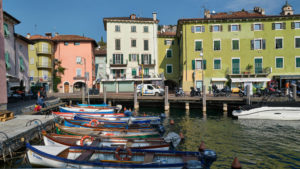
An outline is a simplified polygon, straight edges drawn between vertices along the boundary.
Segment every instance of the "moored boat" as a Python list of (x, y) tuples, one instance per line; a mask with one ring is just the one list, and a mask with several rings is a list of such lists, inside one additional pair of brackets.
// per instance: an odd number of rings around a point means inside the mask
[(82, 107), (109, 107), (110, 105), (104, 103), (102, 104), (77, 104), (77, 106)]
[(111, 116), (116, 117), (121, 117), (125, 115), (122, 113), (114, 113), (110, 114), (102, 113), (86, 112), (52, 112), (53, 115), (63, 117), (61, 118), (69, 119), (73, 119), (75, 115), (75, 114), (82, 115), (88, 115), (94, 117), (107, 117)]
[[(27, 155), (29, 162), (33, 165), (43, 166), (47, 167), (66, 168), (72, 167), (77, 168), (90, 168), (94, 167), (101, 168), (178, 168), (189, 167), (189, 165), (196, 166), (199, 168), (209, 168), (216, 159), (217, 157), (215, 152), (211, 150), (205, 150), (202, 152), (189, 152), (173, 151), (149, 150), (131, 149), (127, 147), (124, 149), (120, 147), (116, 148), (78, 147), (52, 146), (33, 146), (28, 143), (26, 144), (27, 150)], [(97, 141), (93, 141), (92, 145), (98, 144)]]
[(114, 109), (93, 109), (87, 108), (67, 107), (59, 107), (59, 111), (62, 112), (67, 112), (80, 113), (84, 112), (95, 113), (103, 113), (110, 114), (115, 112)]
[(84, 116), (78, 115), (77, 114), (74, 116), (74, 120), (79, 120), (90, 121), (94, 120), (98, 121), (101, 124), (108, 124), (112, 123), (123, 124), (150, 124), (148, 123), (155, 124), (160, 124), (160, 121), (143, 120), (132, 120), (133, 117), (129, 117), (127, 121), (123, 120), (103, 120), (99, 119), (97, 120), (96, 118), (92, 118), (92, 116), (86, 117), (88, 116)]

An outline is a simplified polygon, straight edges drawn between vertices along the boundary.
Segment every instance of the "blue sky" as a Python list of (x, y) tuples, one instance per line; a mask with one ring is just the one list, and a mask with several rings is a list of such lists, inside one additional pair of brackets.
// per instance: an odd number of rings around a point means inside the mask
[[(254, 6), (259, 6), (265, 9), (267, 15), (272, 15), (281, 13), (281, 8), (284, 4), (286, 0), (3, 0), (3, 9), (22, 22), (16, 26), (16, 32), (25, 36), (27, 33), (44, 35), (45, 32), (57, 32), (60, 34), (70, 34), (83, 35), (99, 41), (102, 35), (106, 40), (106, 33), (102, 22), (103, 17), (120, 17), (129, 16), (132, 12), (141, 17), (152, 17), (152, 12), (155, 11), (158, 13), (159, 24), (167, 25), (172, 24), (177, 24), (177, 20), (181, 18), (196, 18), (203, 17), (203, 11), (204, 7), (210, 11), (223, 12), (235, 11), (243, 9), (248, 10), (252, 10)], [(300, 0), (289, 0), (289, 2), (293, 7), (296, 13), (300, 13)]]

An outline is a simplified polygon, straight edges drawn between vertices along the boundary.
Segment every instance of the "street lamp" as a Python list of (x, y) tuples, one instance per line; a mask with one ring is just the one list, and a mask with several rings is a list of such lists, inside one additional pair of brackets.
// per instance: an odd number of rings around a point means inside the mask
[(201, 66), (202, 70), (202, 93), (203, 93), (204, 79), (204, 62), (203, 55), (204, 57), (203, 52), (203, 48), (200, 52), (200, 56), (202, 57), (202, 62)]

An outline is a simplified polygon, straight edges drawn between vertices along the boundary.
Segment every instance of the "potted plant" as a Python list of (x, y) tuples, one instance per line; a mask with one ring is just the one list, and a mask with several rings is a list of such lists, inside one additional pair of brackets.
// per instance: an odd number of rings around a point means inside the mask
[(250, 74), (253, 67), (253, 65), (248, 64), (245, 69), (246, 71), (245, 70), (244, 74)]

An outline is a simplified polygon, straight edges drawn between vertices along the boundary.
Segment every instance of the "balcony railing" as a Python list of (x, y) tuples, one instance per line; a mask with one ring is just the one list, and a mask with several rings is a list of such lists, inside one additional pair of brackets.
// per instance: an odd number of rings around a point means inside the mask
[(44, 54), (51, 55), (52, 54), (52, 50), (50, 49), (44, 49), (40, 47), (41, 48), (37, 48), (36, 52), (38, 53), (36, 54)]
[(113, 61), (113, 59), (110, 59), (110, 66), (113, 67), (126, 67), (128, 63), (128, 60), (122, 60), (124, 61), (118, 60)]
[(147, 66), (149, 67), (150, 66), (155, 66), (156, 62), (156, 60), (144, 60), (143, 62), (141, 61), (140, 60), (138, 64), (140, 65)]
[(36, 64), (37, 68), (41, 68), (52, 69), (52, 63), (51, 62), (47, 62), (43, 63), (44, 62), (41, 63), (37, 62)]

